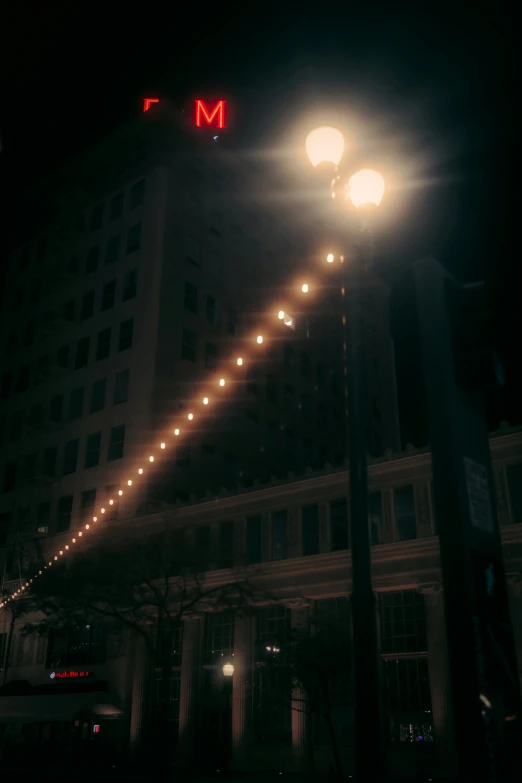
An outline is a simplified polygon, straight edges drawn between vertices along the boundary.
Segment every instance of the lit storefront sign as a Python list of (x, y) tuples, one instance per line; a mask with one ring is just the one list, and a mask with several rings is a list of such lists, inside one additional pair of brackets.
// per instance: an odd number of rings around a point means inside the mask
[(78, 670), (65, 670), (67, 671), (55, 672), (53, 671), (49, 676), (51, 680), (58, 679), (74, 679), (91, 678), (95, 675), (92, 671)]

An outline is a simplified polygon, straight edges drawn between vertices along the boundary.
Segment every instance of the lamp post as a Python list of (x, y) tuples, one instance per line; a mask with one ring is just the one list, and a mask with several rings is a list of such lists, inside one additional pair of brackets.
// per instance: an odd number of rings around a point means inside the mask
[(234, 670), (235, 670), (234, 664), (229, 661), (224, 663), (222, 667), (222, 671), (224, 676), (224, 682), (223, 707), (221, 713), (222, 728), (221, 729), (221, 740), (220, 769), (225, 775), (228, 771), (232, 748), (231, 738), (232, 732), (232, 718), (231, 711), (232, 691)]
[[(371, 562), (371, 546), (368, 520), (366, 434), (367, 413), (364, 377), (361, 290), (364, 281), (365, 261), (362, 253), (341, 257), (342, 273), (345, 392), (347, 396), (347, 433), (350, 475), (350, 497), (352, 564), (352, 616), (354, 647), (356, 740), (355, 752), (357, 781), (382, 781), (384, 772), (379, 684), (379, 670), (376, 601), (372, 585)], [(315, 129), (307, 137), (306, 150), (311, 163), (316, 166), (328, 167), (333, 173), (331, 194), (337, 205), (356, 215), (362, 235), (367, 234), (371, 214), (381, 201), (384, 194), (384, 181), (381, 175), (369, 168), (351, 173), (346, 166), (340, 167), (345, 145), (342, 134), (337, 129), (324, 127)], [(327, 260), (330, 264), (334, 260), (329, 253)]]

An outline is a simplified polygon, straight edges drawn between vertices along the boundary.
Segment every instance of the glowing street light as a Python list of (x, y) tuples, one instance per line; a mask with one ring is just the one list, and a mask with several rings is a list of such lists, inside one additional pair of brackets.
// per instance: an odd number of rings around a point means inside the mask
[(306, 140), (306, 151), (309, 159), (313, 166), (316, 167), (323, 163), (330, 163), (337, 167), (341, 160), (344, 150), (344, 139), (342, 133), (338, 130), (334, 128), (325, 126), (317, 128), (309, 133)]
[(234, 672), (234, 665), (231, 663), (225, 663), (222, 668), (224, 676), (230, 677), (233, 676)]
[(375, 171), (370, 169), (362, 169), (353, 175), (349, 180), (347, 190), (347, 196), (357, 208), (362, 206), (371, 205), (378, 206), (381, 202), (384, 194), (385, 184), (382, 175)]

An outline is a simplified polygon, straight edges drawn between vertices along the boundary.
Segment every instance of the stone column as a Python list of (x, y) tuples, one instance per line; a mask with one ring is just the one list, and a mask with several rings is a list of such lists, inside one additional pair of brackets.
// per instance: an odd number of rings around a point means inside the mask
[[(312, 749), (313, 745), (311, 712), (306, 701), (307, 695), (301, 686), (292, 688), (292, 703), (291, 720), (293, 760), (295, 767), (295, 771), (302, 772), (312, 771)], [(310, 602), (306, 599), (297, 599), (290, 603), (292, 629), (310, 632), (308, 623)]]
[(150, 657), (145, 640), (142, 636), (136, 636), (133, 640), (133, 654), (130, 728), (129, 743), (132, 757), (138, 755), (142, 743), (144, 730), (146, 698), (148, 691), (150, 663)]
[(254, 635), (254, 614), (248, 609), (243, 609), (236, 615), (234, 635), (234, 672), (232, 680), (232, 763), (235, 770), (243, 770), (247, 769), (247, 760), (249, 747), (252, 741), (252, 683), (253, 671), (252, 667)]
[(419, 585), (418, 591), (424, 595), (427, 631), (428, 662), (432, 709), (434, 735), (437, 748), (441, 775), (456, 779), (456, 760), (450, 672), (445, 619), (444, 595), (441, 583)]
[(516, 653), (518, 673), (521, 691), (522, 693), (522, 573), (507, 574), (507, 586), (511, 619)]
[(199, 681), (201, 660), (202, 625), (203, 619), (200, 615), (185, 617), (183, 627), (182, 655), (180, 693), (179, 728), (179, 756), (182, 765), (192, 767), (195, 751), (197, 712), (197, 707), (199, 692)]

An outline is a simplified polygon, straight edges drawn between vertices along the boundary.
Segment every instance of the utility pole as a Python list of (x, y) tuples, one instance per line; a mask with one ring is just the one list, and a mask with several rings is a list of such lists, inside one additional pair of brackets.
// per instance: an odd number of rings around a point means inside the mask
[(480, 783), (504, 783), (520, 779), (520, 759), (514, 759), (522, 744), (520, 694), (513, 637), (510, 619), (500, 532), (497, 518), (488, 434), (481, 402), (481, 390), (494, 377), (495, 357), (485, 342), (489, 334), (478, 309), (472, 305), (480, 289), (462, 286), (433, 258), (417, 262), (414, 269), (426, 391), (430, 421), (436, 515), (439, 523), (440, 547), (453, 701), (458, 780)]

